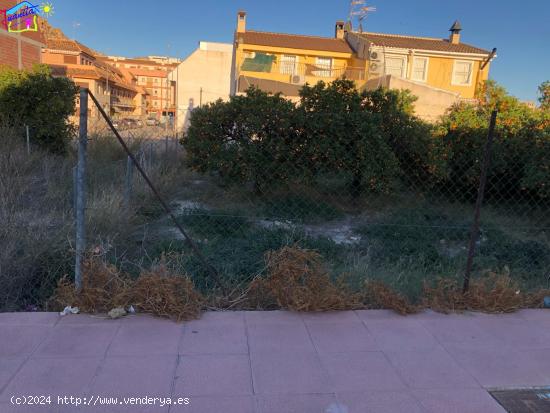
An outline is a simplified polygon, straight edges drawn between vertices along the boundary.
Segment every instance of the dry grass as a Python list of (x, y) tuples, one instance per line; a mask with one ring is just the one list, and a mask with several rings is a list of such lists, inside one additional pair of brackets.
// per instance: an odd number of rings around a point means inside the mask
[(360, 307), (359, 295), (353, 293), (346, 289), (340, 284), (333, 282), (325, 268), (321, 257), (317, 252), (295, 247), (285, 247), (279, 250), (266, 253), (267, 277), (262, 281), (256, 279), (254, 289), (256, 295), (263, 290), (269, 293), (275, 300), (280, 308), (296, 311), (318, 311), (347, 310)]
[(544, 296), (550, 295), (550, 290), (541, 290), (534, 293), (522, 291), (517, 282), (511, 279), (509, 275), (501, 275), (494, 273), (489, 273), (481, 278), (472, 280), (468, 292), (463, 294), (462, 287), (456, 280), (440, 279), (434, 288), (426, 285), (424, 289), (425, 299), (424, 305), (436, 311), (445, 312), (459, 312), (467, 310), (491, 313), (507, 313), (516, 311), (523, 308), (541, 308)]
[(363, 293), (363, 301), (367, 309), (390, 309), (402, 315), (410, 314), (418, 312), (421, 308), (410, 303), (408, 299), (382, 282), (378, 281), (367, 281), (364, 286)]
[(201, 295), (195, 290), (192, 282), (187, 276), (171, 274), (162, 263), (152, 271), (143, 272), (135, 281), (112, 266), (107, 264), (97, 257), (91, 257), (85, 261), (82, 288), (80, 292), (76, 293), (74, 283), (65, 278), (59, 281), (57, 289), (51, 302), (59, 309), (69, 305), (77, 307), (83, 312), (90, 313), (106, 313), (114, 308), (133, 306), (139, 313), (147, 313), (180, 321), (188, 320), (197, 318), (200, 314), (204, 301)]

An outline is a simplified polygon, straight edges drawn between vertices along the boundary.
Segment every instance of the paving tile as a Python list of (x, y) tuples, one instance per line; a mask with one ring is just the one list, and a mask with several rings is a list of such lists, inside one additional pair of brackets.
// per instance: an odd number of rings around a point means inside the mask
[(119, 398), (116, 405), (110, 404), (111, 405), (82, 406), (78, 412), (81, 413), (148, 413), (168, 413), (170, 406), (161, 403), (153, 404), (135, 404), (125, 403), (124, 400)]
[(47, 325), (51, 326), (55, 324), (61, 318), (58, 313), (48, 312), (15, 312), (9, 313), (0, 313), (0, 325), (16, 325), (20, 326), (27, 325)]
[(399, 314), (392, 310), (356, 310), (355, 312), (358, 317), (363, 321), (376, 321), (397, 320), (401, 320), (407, 318)]
[(9, 381), (26, 359), (24, 358), (0, 358), (0, 390), (7, 385)]
[(386, 354), (392, 364), (396, 369), (401, 377), (410, 388), (424, 389), (451, 388), (480, 388), (479, 383), (457, 363), (454, 360), (444, 349), (435, 349), (427, 351), (411, 351), (405, 350), (398, 352), (387, 352)]
[(32, 326), (26, 325), (22, 326), (10, 325), (0, 325), (0, 357), (16, 357), (27, 356), (33, 352), (43, 340), (45, 340), (50, 332), (53, 331), (53, 327), (45, 326)]
[[(337, 413), (425, 413), (424, 409), (416, 399), (406, 391), (378, 391), (376, 392), (369, 391), (360, 393), (348, 392), (344, 392), (336, 394), (340, 404), (340, 410), (336, 410)], [(441, 413), (446, 411), (442, 409)]]
[(0, 403), (0, 412), (3, 413), (76, 413), (80, 413), (81, 409), (73, 405), (56, 405), (53, 399), (51, 404), (29, 405), (16, 405), (9, 403)]
[(382, 352), (368, 352), (360, 353), (357, 352), (353, 353), (342, 353), (320, 354), (322, 364), (327, 372), (330, 380), (331, 387), (337, 391), (347, 391), (352, 392), (357, 391), (382, 390), (397, 390), (406, 388), (403, 382), (393, 367)]
[(248, 326), (248, 339), (251, 353), (255, 353), (290, 352), (294, 353), (299, 352), (306, 352), (315, 353), (315, 348), (311, 340), (305, 325), (301, 323), (285, 323), (275, 326), (272, 324), (252, 324)]
[(344, 322), (342, 323), (309, 323), (307, 326), (312, 339), (319, 353), (344, 352), (354, 352), (375, 351), (379, 348), (373, 336), (368, 332), (363, 323), (356, 323)]
[(239, 326), (244, 325), (245, 316), (245, 312), (241, 311), (209, 311), (202, 313), (202, 314), (199, 320), (192, 320), (185, 323), (186, 326), (194, 326), (195, 324), (199, 324), (202, 327), (213, 325), (217, 326), (219, 325), (230, 326)]
[(246, 322), (249, 326), (255, 324), (270, 324), (303, 323), (302, 317), (299, 313), (284, 311), (253, 311), (244, 313)]
[(89, 324), (98, 325), (117, 325), (120, 323), (120, 319), (112, 319), (106, 315), (75, 314), (72, 314), (60, 317), (57, 326), (70, 325), (91, 325)]
[(90, 394), (98, 395), (104, 397), (142, 397), (146, 396), (155, 397), (168, 397), (170, 394), (171, 384), (173, 380), (177, 360), (177, 356), (148, 356), (116, 357), (112, 356), (105, 359), (91, 387)]
[(175, 406), (171, 406), (170, 413), (256, 413), (253, 396), (240, 396), (238, 397), (190, 397), (190, 404), (186, 406), (182, 405)]
[(518, 311), (519, 316), (527, 320), (538, 321), (550, 321), (550, 309), (524, 309)]
[(186, 325), (184, 330), (183, 337), (179, 350), (179, 354), (248, 354), (248, 348), (247, 339), (244, 324), (229, 325), (208, 323), (203, 325), (194, 324), (194, 325)]
[(133, 323), (121, 325), (113, 339), (108, 351), (108, 355), (153, 355), (172, 354), (176, 355), (178, 352), (178, 347), (183, 331), (183, 326), (175, 323), (152, 323), (146, 326)]
[(302, 314), (302, 318), (306, 323), (334, 323), (357, 322), (361, 322), (361, 320), (354, 311), (334, 311), (332, 312), (326, 312), (304, 313)]
[(333, 413), (342, 413), (336, 409), (337, 401), (334, 394), (308, 394), (306, 395), (283, 395), (257, 396), (258, 413)]
[(508, 387), (524, 387), (548, 385), (549, 383), (545, 381), (545, 376), (540, 373), (538, 364), (529, 356), (528, 352), (520, 352), (506, 346), (486, 348), (482, 348), (475, 346), (468, 346), (463, 343), (451, 343), (444, 346), (455, 360), (461, 366), (473, 376), (482, 386), (487, 388)]
[(447, 389), (443, 390), (417, 390), (412, 393), (425, 409), (429, 413), (505, 413), (505, 410), (492, 398), (488, 392), (482, 389)]
[(492, 318), (485, 318), (478, 321), (479, 325), (486, 331), (495, 337), (499, 343), (519, 350), (525, 350), (550, 349), (550, 321), (536, 321), (520, 319)]
[(0, 395), (0, 400), (5, 403), (13, 395), (50, 395), (53, 397), (68, 395), (67, 396), (83, 397), (88, 385), (89, 385), (101, 361), (100, 357), (94, 357), (90, 358), (63, 358), (29, 359)]
[(543, 386), (550, 386), (550, 357), (549, 352), (546, 348), (545, 350), (535, 350), (523, 351), (522, 354), (535, 363), (537, 367), (539, 373), (543, 378)]
[(70, 325), (56, 326), (51, 334), (40, 346), (36, 352), (36, 356), (60, 356), (64, 357), (81, 356), (98, 356), (104, 354), (116, 331), (119, 326), (104, 324), (100, 325), (87, 326), (77, 325)]
[(293, 394), (316, 393), (330, 393), (330, 388), (328, 379), (321, 365), (317, 355), (308, 353), (295, 354), (291, 353), (260, 353), (262, 354), (252, 353), (251, 356), (253, 380), (255, 393), (260, 395), (273, 394)]
[(175, 391), (176, 394), (183, 394), (191, 396), (229, 396), (252, 395), (253, 393), (249, 356), (239, 355), (208, 355), (206, 356), (181, 356), (179, 364), (177, 369)]
[(374, 321), (364, 321), (365, 325), (376, 341), (381, 350), (386, 351), (417, 350), (431, 350), (440, 347), (439, 343), (435, 339), (431, 333), (423, 327), (422, 323), (411, 319), (404, 318), (397, 319)]
[(477, 345), (480, 347), (489, 347), (501, 345), (494, 336), (478, 322), (478, 319), (470, 316), (448, 316), (444, 318), (436, 318), (424, 319), (419, 322), (441, 343), (468, 343), (468, 345)]

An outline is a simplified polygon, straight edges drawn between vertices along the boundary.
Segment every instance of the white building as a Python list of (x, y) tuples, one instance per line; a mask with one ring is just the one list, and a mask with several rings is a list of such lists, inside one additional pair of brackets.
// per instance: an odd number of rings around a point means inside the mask
[(219, 99), (228, 100), (230, 95), (233, 45), (224, 43), (200, 42), (199, 47), (189, 56), (169, 75), (171, 80), (176, 81), (177, 86), (176, 99), (176, 121), (178, 130), (184, 129), (188, 127), (190, 113), (194, 108)]

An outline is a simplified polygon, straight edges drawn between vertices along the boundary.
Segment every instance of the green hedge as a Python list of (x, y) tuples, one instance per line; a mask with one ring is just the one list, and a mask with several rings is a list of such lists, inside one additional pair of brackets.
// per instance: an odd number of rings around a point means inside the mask
[(24, 125), (28, 125), (31, 131), (31, 142), (54, 153), (62, 153), (66, 151), (68, 142), (74, 133), (74, 128), (68, 121), (68, 117), (75, 112), (75, 100), (78, 88), (72, 81), (66, 78), (53, 78), (47, 66), (37, 65), (32, 71), (18, 71), (5, 66), (0, 67), (0, 122), (5, 126), (19, 128), (23, 131)]

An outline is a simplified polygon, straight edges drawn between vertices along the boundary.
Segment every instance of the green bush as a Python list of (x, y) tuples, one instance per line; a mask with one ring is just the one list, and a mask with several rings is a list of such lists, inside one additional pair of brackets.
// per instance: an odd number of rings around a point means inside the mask
[(409, 92), (382, 90), (359, 93), (352, 81), (341, 79), (328, 84), (321, 82), (313, 86), (305, 85), (300, 92), (300, 103), (296, 106), (279, 95), (271, 95), (254, 88), (249, 89), (245, 96), (235, 96), (228, 102), (220, 101), (195, 110), (191, 116), (191, 125), (183, 142), (189, 154), (191, 167), (200, 172), (216, 172), (227, 181), (240, 184), (253, 183), (257, 193), (265, 194), (268, 184), (271, 191), (279, 184), (304, 183), (312, 185), (318, 177), (337, 176), (345, 178), (348, 193), (355, 197), (365, 192), (390, 192), (397, 177), (417, 178), (425, 183), (427, 174), (432, 174), (437, 170), (430, 127), (413, 116), (411, 112), (414, 99)]
[(68, 117), (75, 112), (75, 100), (78, 87), (69, 79), (52, 77), (47, 66), (38, 65), (31, 71), (19, 71), (6, 67), (0, 67), (0, 120), (4, 126), (22, 128), (27, 124), (31, 132), (31, 142), (54, 153), (63, 153), (67, 149), (67, 144), (74, 133), (74, 127), (68, 121)]
[(293, 149), (297, 135), (294, 118), (294, 105), (279, 95), (270, 95), (258, 89), (250, 88), (245, 96), (233, 96), (229, 102), (219, 101), (194, 110), (191, 115), (191, 123), (183, 143), (188, 152), (190, 167), (200, 172), (217, 172), (225, 181), (241, 183), (252, 182), (257, 193), (263, 193), (268, 185), (275, 185), (287, 182), (293, 175), (295, 167)]
[(495, 133), (488, 179), (487, 194), (496, 199), (508, 199), (512, 197), (528, 199), (548, 199), (550, 195), (550, 113), (533, 109), (507, 94), (504, 88), (489, 80), (481, 92), (479, 105), (460, 103), (451, 108), (441, 121), (439, 127), (443, 156), (448, 159), (447, 179), (444, 183), (447, 188), (453, 188), (458, 192), (474, 196), (477, 192), (484, 146), (486, 142), (491, 111), (495, 109), (499, 111)]
[(376, 192), (389, 192), (393, 180), (398, 174), (398, 162), (384, 134), (381, 116), (373, 111), (365, 110), (364, 96), (357, 91), (353, 81), (343, 79), (327, 84), (320, 82), (314, 86), (305, 85), (300, 92), (301, 101), (297, 109), (303, 126), (303, 143), (301, 163), (313, 175), (329, 171), (333, 173), (344, 172), (350, 176), (349, 189), (352, 196), (358, 196), (366, 189)]

